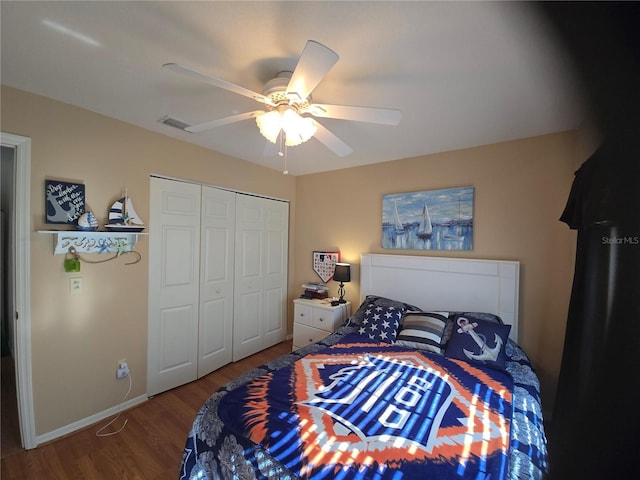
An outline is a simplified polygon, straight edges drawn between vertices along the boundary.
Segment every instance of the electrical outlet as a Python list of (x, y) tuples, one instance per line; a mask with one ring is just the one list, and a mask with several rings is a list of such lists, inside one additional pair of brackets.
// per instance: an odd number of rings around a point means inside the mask
[(126, 359), (118, 360), (118, 364), (116, 374), (116, 378), (119, 379), (123, 379), (128, 377), (130, 373), (130, 370), (128, 365), (126, 361)]

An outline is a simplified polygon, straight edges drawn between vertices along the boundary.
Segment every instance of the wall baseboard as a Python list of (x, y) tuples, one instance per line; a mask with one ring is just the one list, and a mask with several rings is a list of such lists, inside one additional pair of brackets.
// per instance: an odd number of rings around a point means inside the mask
[(119, 413), (123, 413), (128, 409), (138, 405), (148, 400), (147, 394), (142, 395), (134, 398), (108, 409), (85, 418), (73, 423), (44, 434), (36, 436), (36, 445), (40, 445), (72, 433), (79, 430), (90, 426)]

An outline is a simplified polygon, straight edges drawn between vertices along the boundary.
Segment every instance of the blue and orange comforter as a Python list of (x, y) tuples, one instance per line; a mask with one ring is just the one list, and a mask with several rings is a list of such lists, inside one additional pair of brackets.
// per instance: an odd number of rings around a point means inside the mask
[(313, 345), (252, 372), (213, 395), (204, 405), (197, 417), (185, 447), (181, 478), (308, 479), (494, 479), (541, 478), (546, 466), (544, 437), (537, 393), (537, 381), (524, 354), (515, 344), (509, 345), (507, 372), (482, 367), (443, 356), (371, 341), (345, 328), (326, 339), (323, 345)]

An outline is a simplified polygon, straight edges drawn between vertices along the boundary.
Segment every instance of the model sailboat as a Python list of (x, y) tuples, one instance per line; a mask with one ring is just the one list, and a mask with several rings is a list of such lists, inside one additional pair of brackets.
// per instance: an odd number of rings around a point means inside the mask
[(110, 231), (117, 231), (140, 232), (145, 228), (144, 224), (135, 210), (132, 202), (126, 190), (124, 196), (115, 202), (110, 208), (109, 213), (108, 224), (104, 226)]

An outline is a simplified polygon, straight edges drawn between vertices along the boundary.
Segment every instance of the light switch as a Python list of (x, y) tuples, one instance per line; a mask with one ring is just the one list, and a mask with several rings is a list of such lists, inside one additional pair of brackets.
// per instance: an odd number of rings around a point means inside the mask
[(70, 278), (69, 289), (70, 289), (70, 293), (73, 294), (80, 293), (82, 290), (82, 278), (80, 277), (73, 277), (75, 278)]

